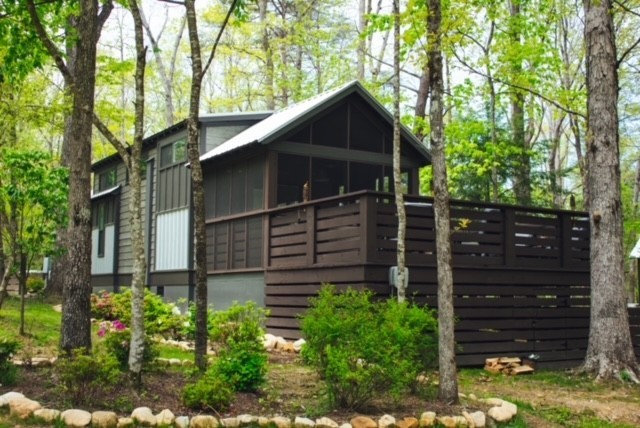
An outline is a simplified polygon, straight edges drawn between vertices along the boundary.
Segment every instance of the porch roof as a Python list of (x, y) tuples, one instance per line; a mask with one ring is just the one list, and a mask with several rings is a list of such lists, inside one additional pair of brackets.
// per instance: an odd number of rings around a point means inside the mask
[[(381, 104), (357, 81), (352, 82), (285, 108), (275, 113), (240, 133), (201, 156), (201, 161), (206, 161), (242, 148), (259, 144), (269, 144), (313, 116), (331, 107), (351, 94), (356, 93), (373, 108), (389, 123), (393, 124), (393, 117), (385, 107)], [(423, 143), (412, 133), (406, 127), (402, 126), (401, 133), (403, 139), (413, 146), (424, 158), (425, 165), (431, 163), (431, 156)]]

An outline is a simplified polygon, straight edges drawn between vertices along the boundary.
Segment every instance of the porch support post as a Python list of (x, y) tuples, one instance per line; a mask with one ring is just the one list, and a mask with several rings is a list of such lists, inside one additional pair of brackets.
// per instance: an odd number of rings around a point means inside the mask
[(360, 263), (366, 263), (373, 262), (376, 257), (376, 223), (375, 219), (376, 207), (374, 195), (369, 194), (364, 194), (360, 199)]

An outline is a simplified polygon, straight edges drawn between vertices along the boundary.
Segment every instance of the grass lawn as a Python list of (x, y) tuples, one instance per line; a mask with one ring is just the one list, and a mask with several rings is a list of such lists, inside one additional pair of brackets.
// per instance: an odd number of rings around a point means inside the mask
[(55, 355), (59, 344), (60, 332), (61, 314), (57, 312), (53, 309), (53, 304), (38, 297), (27, 299), (25, 307), (25, 336), (19, 336), (20, 318), (20, 299), (8, 296), (0, 310), (0, 336), (12, 338), (20, 338), (23, 350), (30, 350), (47, 355)]

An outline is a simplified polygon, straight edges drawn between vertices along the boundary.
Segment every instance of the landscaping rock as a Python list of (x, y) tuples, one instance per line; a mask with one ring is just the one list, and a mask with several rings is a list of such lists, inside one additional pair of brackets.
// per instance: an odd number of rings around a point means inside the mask
[(141, 407), (134, 409), (130, 417), (141, 426), (148, 426), (152, 427), (157, 425), (156, 417), (148, 407)]
[(10, 416), (15, 417), (22, 419), (26, 419), (30, 417), (35, 411), (43, 407), (38, 402), (22, 397), (24, 398), (17, 397), (19, 398), (13, 398), (9, 400)]
[(175, 419), (174, 423), (177, 428), (189, 428), (189, 418), (186, 416), (180, 416)]
[(305, 339), (301, 338), (293, 342), (293, 347), (296, 352), (300, 352), (303, 346), (306, 342)]
[(118, 418), (116, 413), (108, 411), (96, 411), (91, 414), (91, 424), (92, 428), (116, 428), (118, 425)]
[(368, 417), (364, 416), (357, 416), (353, 418), (352, 418), (350, 422), (353, 428), (377, 428), (377, 423), (372, 419)]
[(118, 418), (117, 428), (126, 428), (133, 427), (134, 423), (133, 419), (129, 417)]
[(495, 406), (488, 409), (488, 414), (491, 418), (497, 422), (506, 422), (511, 420), (513, 416), (512, 412), (506, 407), (500, 406)]
[(289, 418), (281, 416), (277, 416), (270, 419), (270, 421), (278, 428), (291, 428), (291, 421)]
[(446, 428), (457, 428), (457, 421), (454, 417), (450, 416), (440, 416), (442, 417), (437, 417), (437, 420), (438, 424)]
[(26, 397), (22, 394), (17, 392), (8, 392), (0, 396), (0, 407), (4, 407), (9, 405), (9, 401), (12, 399), (17, 398), (24, 398)]
[(343, 424), (338, 428), (353, 428), (351, 424), (349, 423), (345, 423)]
[(92, 421), (92, 414), (84, 410), (76, 409), (70, 409), (62, 412), (60, 417), (67, 427), (74, 428), (83, 428), (89, 426)]
[(217, 419), (212, 416), (208, 415), (197, 415), (192, 418), (190, 424), (190, 428), (218, 428), (220, 425)]
[(260, 427), (265, 427), (269, 426), (270, 422), (270, 421), (268, 418), (264, 417), (261, 416), (260, 418), (259, 416), (257, 422)]
[(294, 428), (313, 428), (315, 427), (315, 423), (313, 420), (306, 418), (296, 416), (293, 424)]
[(327, 417), (322, 417), (318, 419), (317, 419), (315, 423), (315, 427), (318, 428), (339, 428), (339, 426), (336, 422), (331, 419)]
[(42, 408), (34, 411), (33, 416), (46, 423), (54, 424), (56, 420), (60, 417), (61, 411), (54, 409)]
[(436, 423), (436, 413), (434, 412), (429, 411), (427, 412), (423, 412), (421, 416), (419, 421), (419, 425), (421, 428), (430, 427), (434, 427)]
[(266, 350), (270, 351), (276, 348), (276, 337), (273, 335), (268, 333), (264, 335), (263, 340), (263, 345)]
[(503, 400), (502, 405), (502, 407), (506, 408), (508, 410), (512, 413), (512, 416), (516, 416), (517, 414), (517, 405), (515, 405), (515, 404), (505, 400)]
[(256, 416), (246, 414), (242, 414), (237, 417), (238, 422), (240, 426), (243, 426), (254, 425), (258, 423), (258, 417)]
[(413, 417), (406, 417), (396, 423), (397, 427), (400, 428), (418, 428), (419, 426), (419, 422), (417, 418)]
[(486, 415), (481, 411), (477, 411), (470, 414), (470, 415), (474, 423), (475, 428), (485, 428), (486, 426)]
[(156, 415), (156, 424), (159, 426), (172, 426), (175, 420), (175, 415), (169, 409), (165, 409)]
[(386, 414), (379, 419), (378, 424), (378, 428), (395, 428), (396, 426), (396, 420), (393, 416)]
[(227, 428), (235, 428), (239, 427), (240, 424), (238, 418), (234, 417), (229, 417), (231, 418), (226, 418), (221, 420), (223, 426)]

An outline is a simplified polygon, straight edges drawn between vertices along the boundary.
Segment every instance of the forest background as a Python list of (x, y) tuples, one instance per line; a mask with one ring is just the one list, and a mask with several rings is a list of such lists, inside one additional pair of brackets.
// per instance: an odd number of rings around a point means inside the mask
[[(585, 209), (586, 104), (583, 3), (575, 0), (451, 0), (443, 3), (443, 47), (445, 78), (445, 132), (450, 191), (453, 198), (571, 209)], [(273, 110), (284, 107), (354, 79), (360, 79), (386, 106), (392, 105), (392, 2), (388, 0), (256, 0), (247, 4), (223, 34), (215, 60), (204, 80), (201, 104), (201, 114), (228, 112)], [(190, 59), (183, 6), (169, 1), (143, 0), (147, 52), (145, 137), (184, 119), (189, 109)], [(53, 64), (45, 61), (21, 79), (0, 79), (0, 147), (25, 147), (48, 150), (56, 159), (60, 157), (65, 112), (70, 108), (59, 73)], [(621, 165), (626, 255), (640, 236), (640, 89), (636, 83), (640, 69), (639, 25), (640, 1), (624, 0), (613, 2), (620, 84), (619, 108)], [(106, 23), (99, 43), (96, 101), (97, 114), (122, 141), (133, 140), (135, 51), (131, 13), (118, 5)], [(428, 135), (428, 79), (426, 25), (427, 6), (425, 0), (409, 0), (401, 3), (401, 76), (403, 122), (421, 136)], [(211, 45), (229, 6), (223, 1), (210, 1), (197, 4), (202, 45)], [(114, 152), (113, 146), (95, 131), (93, 141), (93, 159), (97, 160)], [(626, 264), (629, 299), (633, 299), (637, 275), (632, 259)], [(421, 176), (422, 193), (430, 195), (431, 169), (426, 167)], [(11, 45), (0, 43), (0, 60), (17, 57)]]

